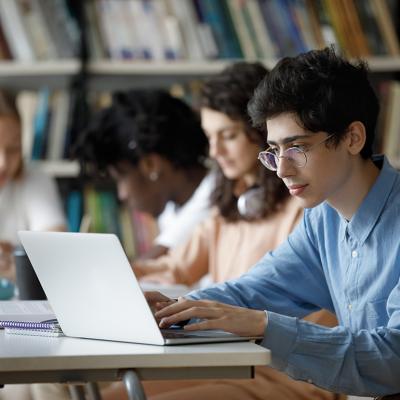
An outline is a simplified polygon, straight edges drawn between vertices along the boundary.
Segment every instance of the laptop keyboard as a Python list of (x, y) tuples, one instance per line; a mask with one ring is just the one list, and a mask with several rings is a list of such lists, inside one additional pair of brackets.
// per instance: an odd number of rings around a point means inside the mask
[(232, 334), (230, 334), (226, 332), (216, 331), (205, 331), (189, 332), (185, 331), (182, 329), (162, 329), (161, 331), (164, 338), (168, 339), (191, 338), (202, 338), (219, 337), (223, 338), (228, 336)]

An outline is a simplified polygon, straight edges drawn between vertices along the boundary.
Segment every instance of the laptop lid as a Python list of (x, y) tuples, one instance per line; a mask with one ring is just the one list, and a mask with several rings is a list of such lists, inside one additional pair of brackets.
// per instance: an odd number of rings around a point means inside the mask
[(207, 342), (247, 340), (241, 337), (224, 332), (185, 333), (185, 337), (181, 337), (181, 333), (175, 332), (171, 338), (165, 340), (144, 296), (118, 238), (112, 234), (42, 232), (32, 231), (20, 231), (19, 236), (63, 331), (68, 336), (160, 345)]

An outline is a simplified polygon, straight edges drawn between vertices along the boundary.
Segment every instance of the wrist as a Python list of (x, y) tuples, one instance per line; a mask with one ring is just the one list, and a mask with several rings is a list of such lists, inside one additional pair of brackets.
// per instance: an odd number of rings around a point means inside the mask
[(268, 322), (268, 316), (267, 311), (258, 311), (259, 315), (259, 317), (257, 327), (257, 331), (256, 335), (259, 336), (264, 336), (265, 332)]

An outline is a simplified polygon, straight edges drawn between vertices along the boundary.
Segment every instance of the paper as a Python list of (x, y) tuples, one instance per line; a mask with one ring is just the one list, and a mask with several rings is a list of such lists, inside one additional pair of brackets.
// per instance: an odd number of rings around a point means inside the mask
[(40, 300), (10, 300), (8, 301), (0, 301), (0, 320), (15, 321), (40, 322), (41, 321), (56, 318), (54, 313), (49, 304), (48, 301)]
[(157, 291), (163, 294), (168, 297), (172, 298), (176, 298), (180, 296), (183, 296), (192, 290), (187, 286), (179, 284), (169, 285), (155, 283), (149, 282), (139, 282), (142, 290), (145, 291)]

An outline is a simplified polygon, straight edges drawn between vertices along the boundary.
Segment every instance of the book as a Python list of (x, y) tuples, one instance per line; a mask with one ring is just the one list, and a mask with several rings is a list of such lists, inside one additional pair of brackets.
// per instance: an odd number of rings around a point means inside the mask
[(400, 53), (400, 48), (393, 20), (387, 2), (382, 0), (370, 0), (371, 5), (374, 10), (378, 26), (380, 30), (386, 46), (391, 56), (398, 56)]
[(215, 37), (216, 42), (219, 50), (219, 57), (225, 59), (234, 58), (243, 58), (243, 54), (241, 49), (235, 29), (225, 2), (224, 1), (218, 2), (210, 0), (199, 0), (197, 3), (200, 9), (205, 22), (209, 24)]
[(255, 42), (252, 38), (246, 22), (244, 10), (245, 6), (245, 2), (238, 0), (226, 0), (227, 7), (234, 25), (235, 31), (236, 31), (240, 46), (245, 59), (253, 60), (257, 58), (257, 53), (255, 45)]
[(36, 92), (23, 90), (18, 93), (16, 101), (18, 110), (20, 115), (22, 127), (22, 150), (23, 156), (25, 160), (30, 160), (32, 153), (33, 149), (34, 133), (34, 121), (36, 112), (38, 105), (38, 93)]
[(35, 59), (40, 60), (48, 60), (57, 58), (57, 51), (50, 32), (47, 27), (45, 18), (40, 7), (38, 0), (32, 0), (28, 1), (24, 0), (17, 0), (16, 2), (21, 19), (32, 47), (32, 49), (35, 55)]
[(50, 100), (50, 92), (48, 88), (44, 88), (39, 91), (37, 107), (33, 123), (34, 123), (34, 134), (32, 152), (32, 156), (31, 156), (33, 160), (38, 160), (42, 158), (46, 143), (46, 139), (49, 120), (50, 112), (49, 104)]
[(167, 0), (167, 5), (177, 20), (182, 32), (182, 40), (184, 44), (184, 51), (181, 51), (182, 56), (186, 56), (192, 60), (200, 60), (205, 58), (206, 56), (201, 45), (201, 40), (199, 36), (198, 24), (195, 7), (194, 3), (183, 0)]
[(19, 11), (17, 1), (0, 0), (0, 22), (2, 26), (5, 38), (6, 38), (9, 48), (14, 59), (20, 61), (34, 61), (36, 58), (29, 38)]
[(83, 199), (81, 191), (77, 190), (71, 190), (68, 194), (66, 200), (66, 210), (68, 225), (68, 231), (73, 232), (79, 232), (81, 224), (83, 211)]
[(5, 301), (0, 301), (0, 320), (7, 321), (40, 322), (45, 320), (56, 319), (55, 315), (48, 301), (44, 300), (9, 300)]
[(46, 158), (49, 160), (58, 160), (63, 159), (65, 138), (68, 124), (69, 107), (71, 106), (69, 92), (65, 90), (60, 90), (53, 93), (51, 104), (51, 117), (49, 123), (49, 128), (48, 141), (46, 151)]
[[(256, 0), (247, 0), (245, 6), (247, 10), (248, 18), (246, 18), (247, 24), (252, 26), (249, 29), (255, 37), (254, 39), (256, 44), (257, 52), (259, 58), (262, 59), (274, 58), (277, 51), (271, 37), (264, 20), (259, 2)], [(252, 20), (251, 25), (249, 20)]]
[(354, 4), (357, 10), (363, 32), (364, 32), (367, 42), (371, 50), (374, 55), (388, 55), (388, 50), (384, 40), (377, 22), (374, 9), (370, 1), (362, 0), (354, 0)]

